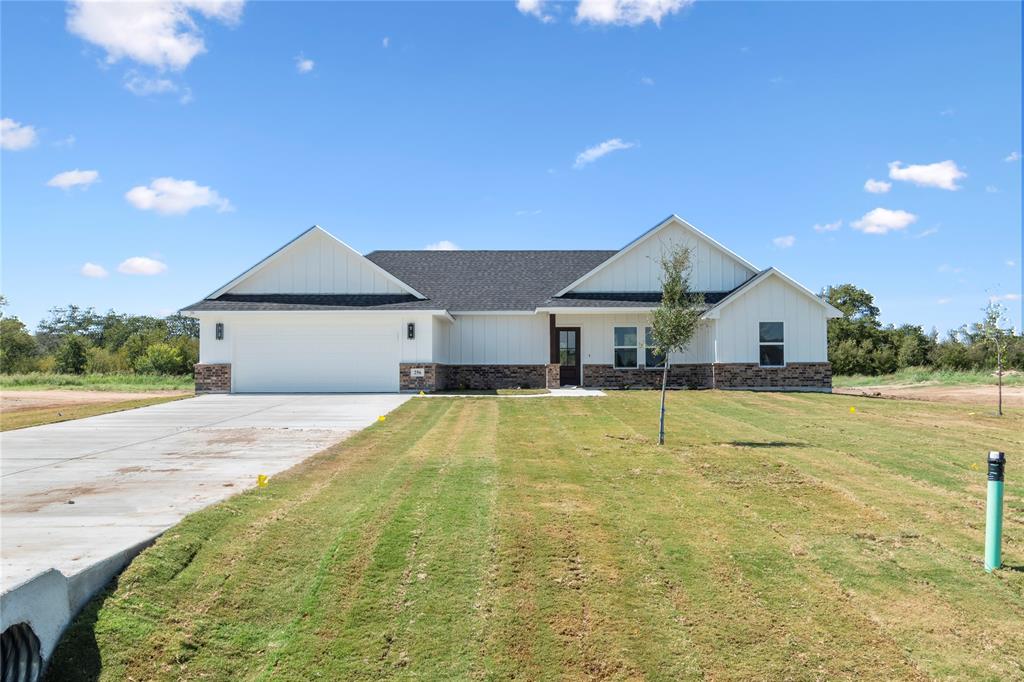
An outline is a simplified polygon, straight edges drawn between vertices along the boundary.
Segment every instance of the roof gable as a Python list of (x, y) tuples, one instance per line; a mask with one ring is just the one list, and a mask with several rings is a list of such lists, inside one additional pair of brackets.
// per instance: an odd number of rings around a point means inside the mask
[(712, 319), (719, 317), (721, 310), (758, 287), (762, 283), (775, 278), (787, 284), (802, 295), (825, 307), (829, 318), (842, 317), (843, 313), (808, 289), (774, 267), (770, 267), (760, 272), (753, 278), (722, 299), (703, 316)]
[(242, 274), (207, 297), (211, 299), (226, 294), (405, 294), (423, 300), (425, 296), (320, 227), (313, 226)]
[(699, 230), (677, 216), (672, 215), (639, 237), (556, 294), (562, 296), (568, 293), (661, 291), (661, 272), (660, 257), (670, 246), (681, 244), (692, 249), (693, 258), (690, 285), (696, 291), (731, 291), (754, 276), (759, 271), (756, 267)]

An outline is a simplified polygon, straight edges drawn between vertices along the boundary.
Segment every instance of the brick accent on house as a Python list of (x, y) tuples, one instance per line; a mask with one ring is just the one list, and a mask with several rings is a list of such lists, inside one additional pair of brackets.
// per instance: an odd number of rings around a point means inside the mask
[[(399, 387), (401, 392), (431, 392), (444, 389), (445, 366), (437, 363), (399, 363), (400, 383)], [(423, 369), (423, 377), (413, 376), (413, 369)]]
[[(725, 364), (700, 364), (678, 365), (669, 368), (669, 388), (770, 389), (831, 390), (831, 364), (826, 363), (792, 363), (784, 367), (776, 368), (760, 367), (757, 363)], [(616, 369), (608, 365), (583, 365), (583, 382), (585, 386), (596, 388), (631, 389), (660, 388), (662, 376), (661, 371), (642, 369)]]
[(560, 387), (561, 381), (561, 370), (560, 365), (556, 363), (546, 365), (546, 371), (545, 369), (546, 379), (546, 388), (551, 389), (556, 389)]
[(791, 363), (784, 367), (762, 367), (755, 363), (745, 364), (714, 364), (714, 388), (764, 388), (830, 390), (832, 386), (832, 372), (830, 363), (826, 362), (816, 363)]
[(547, 384), (547, 365), (442, 365), (444, 373), (444, 388), (452, 389), (486, 390), (504, 388), (545, 388)]
[(229, 393), (231, 389), (231, 364), (225, 363), (223, 364), (198, 364), (194, 365), (195, 388), (196, 394), (215, 393)]
[[(588, 365), (583, 365), (583, 385), (587, 387), (623, 389), (661, 389), (662, 370), (640, 368), (628, 369), (617, 369), (609, 365)], [(673, 388), (711, 388), (711, 364), (706, 364), (673, 365), (669, 369), (668, 387)]]

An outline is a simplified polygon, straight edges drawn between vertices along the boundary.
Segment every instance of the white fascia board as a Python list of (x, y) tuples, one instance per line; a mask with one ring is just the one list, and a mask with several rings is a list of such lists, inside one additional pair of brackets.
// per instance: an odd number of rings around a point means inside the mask
[(188, 315), (192, 317), (198, 317), (202, 315), (218, 316), (233, 315), (299, 314), (356, 315), (383, 315), (404, 316), (426, 314), (434, 316), (447, 317), (453, 320), (447, 310), (441, 309), (413, 309), (391, 310), (375, 310), (346, 309), (342, 310), (211, 310), (189, 311)]
[(643, 313), (655, 310), (657, 306), (642, 307), (638, 306), (634, 307), (541, 307), (537, 308), (537, 313), (576, 314), (625, 314), (637, 312)]
[(505, 316), (514, 315), (521, 315), (531, 316), (537, 314), (537, 310), (451, 310), (451, 314), (456, 316), (475, 315)]
[(711, 308), (704, 314), (703, 319), (718, 319), (722, 309), (741, 297), (764, 281), (773, 276), (778, 277), (793, 287), (798, 291), (826, 308), (828, 318), (842, 317), (843, 313), (792, 278), (773, 267), (760, 272), (753, 278), (742, 285), (738, 289)]
[(216, 298), (259, 271), (274, 261), (291, 246), (312, 233), (319, 232), (334, 240), (343, 247), (365, 261), (374, 270), (396, 285), (422, 300), (427, 299), (424, 295), (368, 259), (350, 246), (318, 225), (314, 225), (294, 238), (249, 269), (206, 297), (208, 299)]
[(557, 293), (555, 297), (562, 296), (571, 291), (591, 277), (616, 261), (638, 245), (672, 224), (677, 224), (690, 231), (700, 238), (707, 241), (727, 254), (755, 273), (759, 272), (759, 268), (726, 247), (716, 240), (675, 214), (674, 213), (632, 241), (608, 259), (597, 266)]

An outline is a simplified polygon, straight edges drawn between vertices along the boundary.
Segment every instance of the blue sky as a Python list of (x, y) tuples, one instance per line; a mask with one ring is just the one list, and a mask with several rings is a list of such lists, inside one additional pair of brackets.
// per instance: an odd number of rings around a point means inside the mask
[(319, 224), (362, 252), (450, 242), (463, 248), (619, 248), (672, 212), (677, 213), (760, 267), (774, 265), (816, 291), (829, 283), (852, 282), (873, 292), (887, 322), (911, 322), (944, 330), (976, 318), (991, 296), (1000, 296), (1019, 325), (1021, 305), (1021, 7), (1019, 3), (709, 2), (602, 0), (558, 4), (521, 2), (314, 3), (226, 2), (200, 13), (186, 1), (144, 5), (144, 20), (88, 4), (2, 3), (2, 289), (12, 313), (33, 327), (51, 306), (71, 304), (163, 315), (206, 295), (312, 224)]

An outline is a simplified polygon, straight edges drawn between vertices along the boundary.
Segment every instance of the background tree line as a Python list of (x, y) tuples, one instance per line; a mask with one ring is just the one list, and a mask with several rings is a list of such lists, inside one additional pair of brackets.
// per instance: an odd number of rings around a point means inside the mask
[(828, 322), (828, 355), (835, 375), (859, 374), (870, 375), (888, 374), (909, 367), (928, 367), (941, 370), (995, 370), (997, 362), (996, 345), (1000, 346), (1004, 369), (1024, 370), (1024, 335), (1015, 334), (1005, 317), (1005, 310), (996, 303), (991, 303), (981, 312), (979, 320), (948, 331), (943, 339), (934, 328), (927, 334), (920, 325), (883, 326), (878, 319), (880, 311), (870, 293), (851, 284), (844, 284), (826, 288), (822, 294), (827, 301), (845, 314)]
[(0, 370), (4, 373), (51, 372), (67, 374), (100, 373), (192, 374), (194, 365), (198, 360), (199, 321), (176, 314), (163, 318), (118, 313), (112, 310), (101, 314), (90, 308), (69, 305), (51, 309), (47, 317), (40, 322), (33, 333), (17, 318), (0, 314)]

